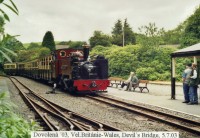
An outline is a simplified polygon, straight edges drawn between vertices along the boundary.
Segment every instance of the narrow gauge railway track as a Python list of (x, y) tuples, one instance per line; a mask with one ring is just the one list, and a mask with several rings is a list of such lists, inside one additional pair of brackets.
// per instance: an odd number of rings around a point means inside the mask
[(181, 117), (176, 116), (171, 114), (147, 108), (147, 107), (135, 104), (133, 104), (123, 101), (108, 97), (108, 96), (99, 95), (95, 97), (93, 96), (87, 96), (87, 98), (89, 98), (115, 107), (128, 111), (142, 115), (157, 121), (163, 122), (167, 124), (171, 125), (185, 131), (197, 134), (198, 135), (200, 135), (200, 122), (193, 120), (188, 119)]
[(45, 126), (45, 130), (54, 131), (65, 131), (69, 130), (80, 131), (121, 131), (121, 130), (112, 126), (110, 126), (95, 120), (93, 120), (64, 108), (51, 102), (37, 94), (30, 89), (15, 78), (14, 77), (10, 77), (10, 79), (14, 84), (19, 91), (23, 98), (34, 110), (40, 118), (42, 121), (43, 126)]

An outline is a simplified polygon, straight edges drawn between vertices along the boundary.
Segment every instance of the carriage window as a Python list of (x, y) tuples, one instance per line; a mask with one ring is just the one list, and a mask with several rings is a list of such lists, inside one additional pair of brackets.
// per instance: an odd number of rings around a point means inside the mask
[(60, 55), (61, 57), (65, 57), (66, 56), (66, 52), (62, 50), (61, 52), (60, 50)]

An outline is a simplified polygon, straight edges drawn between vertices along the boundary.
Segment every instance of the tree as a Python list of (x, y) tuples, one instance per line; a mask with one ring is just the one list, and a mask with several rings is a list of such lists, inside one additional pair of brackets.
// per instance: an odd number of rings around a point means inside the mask
[(121, 20), (118, 20), (115, 25), (112, 32), (113, 44), (121, 46), (131, 44), (135, 44), (136, 42), (135, 34), (133, 33), (132, 29), (128, 23), (126, 18), (123, 25), (122, 24)]
[(183, 35), (181, 42), (181, 48), (183, 48), (197, 43), (200, 42), (200, 6), (199, 6), (194, 13), (194, 14), (189, 17), (186, 21), (187, 24), (186, 25)]
[(147, 26), (143, 26), (139, 28), (142, 34), (138, 35), (137, 41), (141, 46), (138, 52), (138, 60), (141, 62), (150, 62), (154, 59), (155, 59), (159, 52), (160, 52), (161, 48), (159, 46), (162, 41), (162, 35), (164, 31), (164, 29), (158, 29), (155, 24), (156, 23), (149, 23)]
[(94, 31), (94, 32), (93, 36), (89, 39), (91, 47), (97, 46), (98, 45), (107, 46), (111, 45), (111, 40), (109, 36), (105, 34), (104, 34), (100, 31)]
[(52, 52), (53, 51), (55, 50), (55, 44), (53, 35), (51, 31), (47, 31), (44, 36), (43, 39), (42, 46), (49, 48)]
[(183, 21), (185, 22), (179, 24), (175, 29), (164, 32), (164, 34), (162, 38), (163, 40), (163, 44), (172, 44), (172, 45), (176, 44), (176, 45), (181, 43), (181, 38), (184, 32), (186, 24), (186, 21)]
[(123, 38), (122, 34), (123, 32), (122, 28), (122, 24), (121, 20), (117, 20), (117, 21), (114, 26), (112, 33), (112, 44), (119, 45), (117, 46), (122, 46), (123, 44)]
[(138, 35), (138, 39), (137, 39), (139, 44), (148, 49), (151, 48), (155, 48), (159, 46), (162, 41), (162, 37), (164, 33), (164, 29), (163, 28), (159, 29), (156, 27), (155, 23), (149, 23), (148, 26), (143, 26), (139, 28), (139, 30), (141, 33), (142, 34)]
[(134, 34), (130, 26), (127, 21), (127, 19), (125, 19), (124, 26), (124, 45), (131, 44), (135, 44), (136, 43), (136, 39)]

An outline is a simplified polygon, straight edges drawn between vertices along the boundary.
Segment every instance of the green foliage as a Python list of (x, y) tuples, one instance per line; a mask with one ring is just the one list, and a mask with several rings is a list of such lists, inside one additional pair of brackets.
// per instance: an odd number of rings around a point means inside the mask
[(91, 47), (92, 48), (97, 45), (108, 46), (112, 45), (111, 44), (111, 39), (108, 35), (104, 34), (100, 31), (94, 31), (94, 32), (93, 36), (89, 39)]
[[(103, 55), (108, 59), (109, 63), (109, 75), (112, 76), (117, 76), (126, 79), (131, 71), (137, 72), (136, 73), (139, 79), (158, 80), (170, 80), (171, 76), (171, 65), (170, 54), (177, 49), (170, 47), (158, 47), (153, 49), (147, 50), (142, 46), (136, 45), (129, 45), (125, 47), (121, 47), (115, 46), (114, 45), (110, 47), (97, 46), (93, 48), (91, 52), (91, 56), (99, 55)], [(179, 62), (181, 66), (177, 66), (177, 74), (182, 74), (183, 68), (186, 61), (184, 60)]]
[(82, 48), (83, 45), (87, 43), (84, 41), (74, 41), (68, 40), (70, 41), (63, 41), (58, 43), (58, 45), (65, 45), (70, 47), (68, 48), (78, 48), (76, 49)]
[(181, 39), (183, 35), (185, 28), (186, 24), (186, 21), (178, 25), (175, 29), (167, 31), (166, 33), (165, 31), (162, 37), (163, 41), (163, 44), (173, 44), (174, 46), (174, 44), (178, 45), (177, 44), (179, 45), (181, 43)]
[(32, 44), (30, 43), (36, 44), (40, 46), (42, 45), (42, 42), (33, 42), (29, 43), (23, 43), (23, 47), (27, 49), (28, 49), (28, 47)]
[(37, 43), (32, 43), (34, 42), (30, 43), (28, 47), (27, 46), (27, 50), (31, 50), (41, 48), (41, 47), (42, 46)]
[(139, 29), (141, 34), (137, 36), (137, 43), (139, 43), (139, 44), (147, 49), (159, 47), (159, 46), (162, 42), (162, 36), (164, 32), (164, 29), (163, 28), (159, 29), (156, 27), (155, 23), (149, 23), (148, 26), (141, 26)]
[[(105, 54), (108, 49), (108, 48), (103, 46), (97, 45), (99, 46), (95, 46), (95, 49), (94, 47), (90, 53), (91, 56), (102, 55), (106, 55)], [(101, 54), (101, 53), (102, 53), (103, 54)], [(108, 56), (108, 55), (107, 54), (107, 56)]]
[(123, 32), (122, 28), (122, 24), (121, 20), (117, 20), (117, 22), (116, 22), (112, 31), (112, 44), (120, 46), (124, 45), (123, 44), (123, 38), (122, 34)]
[(113, 51), (109, 57), (109, 63), (110, 71), (110, 75), (113, 76), (119, 75), (122, 76), (125, 74), (129, 74), (130, 71), (135, 71), (137, 63), (136, 59), (135, 61), (135, 56), (128, 52), (124, 51), (120, 49), (117, 49)]
[[(0, 14), (0, 34), (1, 38), (0, 43), (0, 63), (3, 63), (5, 59), (6, 60), (10, 62), (12, 62), (12, 58), (13, 56), (17, 56), (16, 52), (12, 51), (17, 49), (16, 48), (18, 46), (19, 46), (19, 41), (16, 42), (14, 37), (16, 36), (12, 36), (8, 34), (6, 34), (4, 33), (4, 29), (5, 21), (4, 20), (10, 21), (9, 17), (5, 12), (5, 11), (0, 8), (0, 12), (3, 16), (3, 18)], [(18, 10), (16, 6), (12, 0), (9, 0), (9, 5), (7, 2), (6, 4), (4, 0), (1, 0), (0, 3), (0, 5), (2, 5), (6, 7), (13, 12), (18, 15)], [(16, 47), (14, 48), (12, 47)]]
[(150, 75), (152, 78), (153, 75), (151, 74), (154, 74), (155, 70), (155, 68), (149, 67), (142, 67), (138, 68), (136, 72), (137, 72), (137, 74), (138, 78), (147, 79), (149, 79)]
[[(20, 43), (14, 42), (13, 43), (14, 38), (15, 37), (10, 35), (6, 34), (8, 35), (3, 35), (3, 37), (1, 41), (0, 42), (0, 62), (3, 62), (4, 60), (5, 59), (10, 62), (12, 62), (12, 60), (10, 56), (8, 55), (11, 54), (14, 56), (18, 56), (17, 55), (14, 51), (10, 49), (11, 48), (9, 47), (14, 48), (10, 46), (15, 46), (15, 45)], [(9, 48), (9, 49), (7, 48), (8, 46)]]
[(21, 118), (12, 112), (14, 104), (9, 100), (8, 96), (5, 92), (1, 92), (3, 93), (0, 93), (0, 137), (3, 138), (29, 138), (30, 136), (30, 132), (38, 129), (39, 128), (36, 124), (35, 122), (28, 123), (27, 121)]
[(3, 34), (4, 32), (4, 28), (5, 22), (3, 17), (1, 15), (0, 17), (0, 34)]
[(52, 51), (56, 50), (55, 49), (55, 44), (53, 35), (51, 31), (47, 31), (44, 36), (43, 38), (42, 45), (43, 46), (48, 48)]
[(138, 48), (138, 46), (133, 46), (121, 47), (115, 46), (109, 47), (97, 46), (91, 50), (91, 56), (96, 55), (103, 55), (107, 58), (109, 59), (109, 74), (112, 76), (118, 76), (116, 75), (123, 76), (129, 74), (130, 71), (134, 71), (137, 66), (138, 63), (136, 59), (136, 52)]
[(37, 43), (30, 43), (27, 47), (26, 45), (27, 49), (24, 49), (18, 50), (18, 56), (15, 61), (19, 62), (28, 61), (36, 59), (40, 57), (41, 53), (43, 53), (43, 49), (46, 49), (50, 54), (50, 50), (48, 48), (44, 47), (43, 47)]
[(133, 33), (132, 29), (128, 23), (126, 18), (123, 25), (122, 26), (122, 22), (121, 20), (117, 20), (117, 22), (116, 22), (112, 31), (112, 44), (120, 46), (123, 46), (123, 38), (124, 40), (124, 45), (133, 44), (137, 43), (136, 42), (135, 34)]
[(69, 44), (69, 48), (78, 48), (76, 49), (81, 48), (82, 48), (83, 45), (87, 43), (84, 41), (71, 41)]
[(48, 48), (44, 47), (40, 49), (35, 52), (39, 52), (38, 53), (39, 58), (41, 58), (50, 54), (50, 50)]
[(25, 50), (21, 50), (19, 51), (19, 55), (16, 59), (16, 61), (21, 62), (34, 60), (45, 56), (50, 54), (50, 52), (51, 52), (48, 48), (37, 45), (38, 46), (32, 47), (32, 46), (28, 48), (30, 49)]
[[(6, 48), (12, 51), (18, 55), (18, 52), (21, 50), (25, 50), (25, 48), (24, 48), (22, 43), (15, 38), (14, 37), (12, 38), (6, 42), (5, 47)], [(12, 53), (6, 52), (8, 56), (9, 56), (13, 63), (14, 62), (16, 61), (16, 55)]]
[[(12, 0), (8, 0), (10, 1), (10, 4), (5, 3), (4, 0), (1, 0), (0, 3), (2, 5), (6, 7), (13, 12), (18, 15), (18, 10), (15, 4)], [(0, 9), (0, 12), (4, 17), (7, 21), (10, 21), (9, 16), (6, 14), (4, 10)]]
[(183, 35), (182, 39), (181, 40), (181, 48), (187, 47), (200, 42), (200, 5), (196, 10), (193, 15), (192, 15), (185, 21), (186, 23), (185, 29)]
[(124, 31), (124, 45), (132, 44), (136, 44), (136, 39), (135, 35), (132, 30), (132, 29), (128, 23), (126, 18), (125, 20), (124, 25), (124, 29), (123, 27)]

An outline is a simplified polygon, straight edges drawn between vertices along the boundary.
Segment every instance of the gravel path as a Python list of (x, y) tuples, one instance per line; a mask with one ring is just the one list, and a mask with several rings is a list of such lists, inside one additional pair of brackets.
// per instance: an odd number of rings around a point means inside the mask
[[(153, 120), (148, 120), (148, 119), (141, 116), (117, 109), (116, 108), (105, 105), (102, 104), (83, 97), (73, 96), (71, 95), (58, 90), (57, 89), (56, 94), (46, 94), (46, 92), (51, 90), (51, 87), (48, 86), (37, 82), (35, 81), (20, 77), (16, 77), (20, 80), (23, 81), (24, 84), (29, 86), (32, 90), (51, 101), (64, 107), (74, 112), (82, 114), (90, 118), (95, 119), (99, 121), (119, 128), (125, 131), (172, 131), (176, 130), (172, 127), (161, 124)], [(21, 99), (18, 93), (12, 83), (7, 79), (6, 78), (12, 100), (19, 108), (16, 109), (16, 113), (20, 114), (25, 118), (29, 120), (34, 117), (32, 113), (27, 107)], [(181, 132), (181, 137), (186, 138), (195, 137), (194, 135), (186, 133), (187, 132)]]

